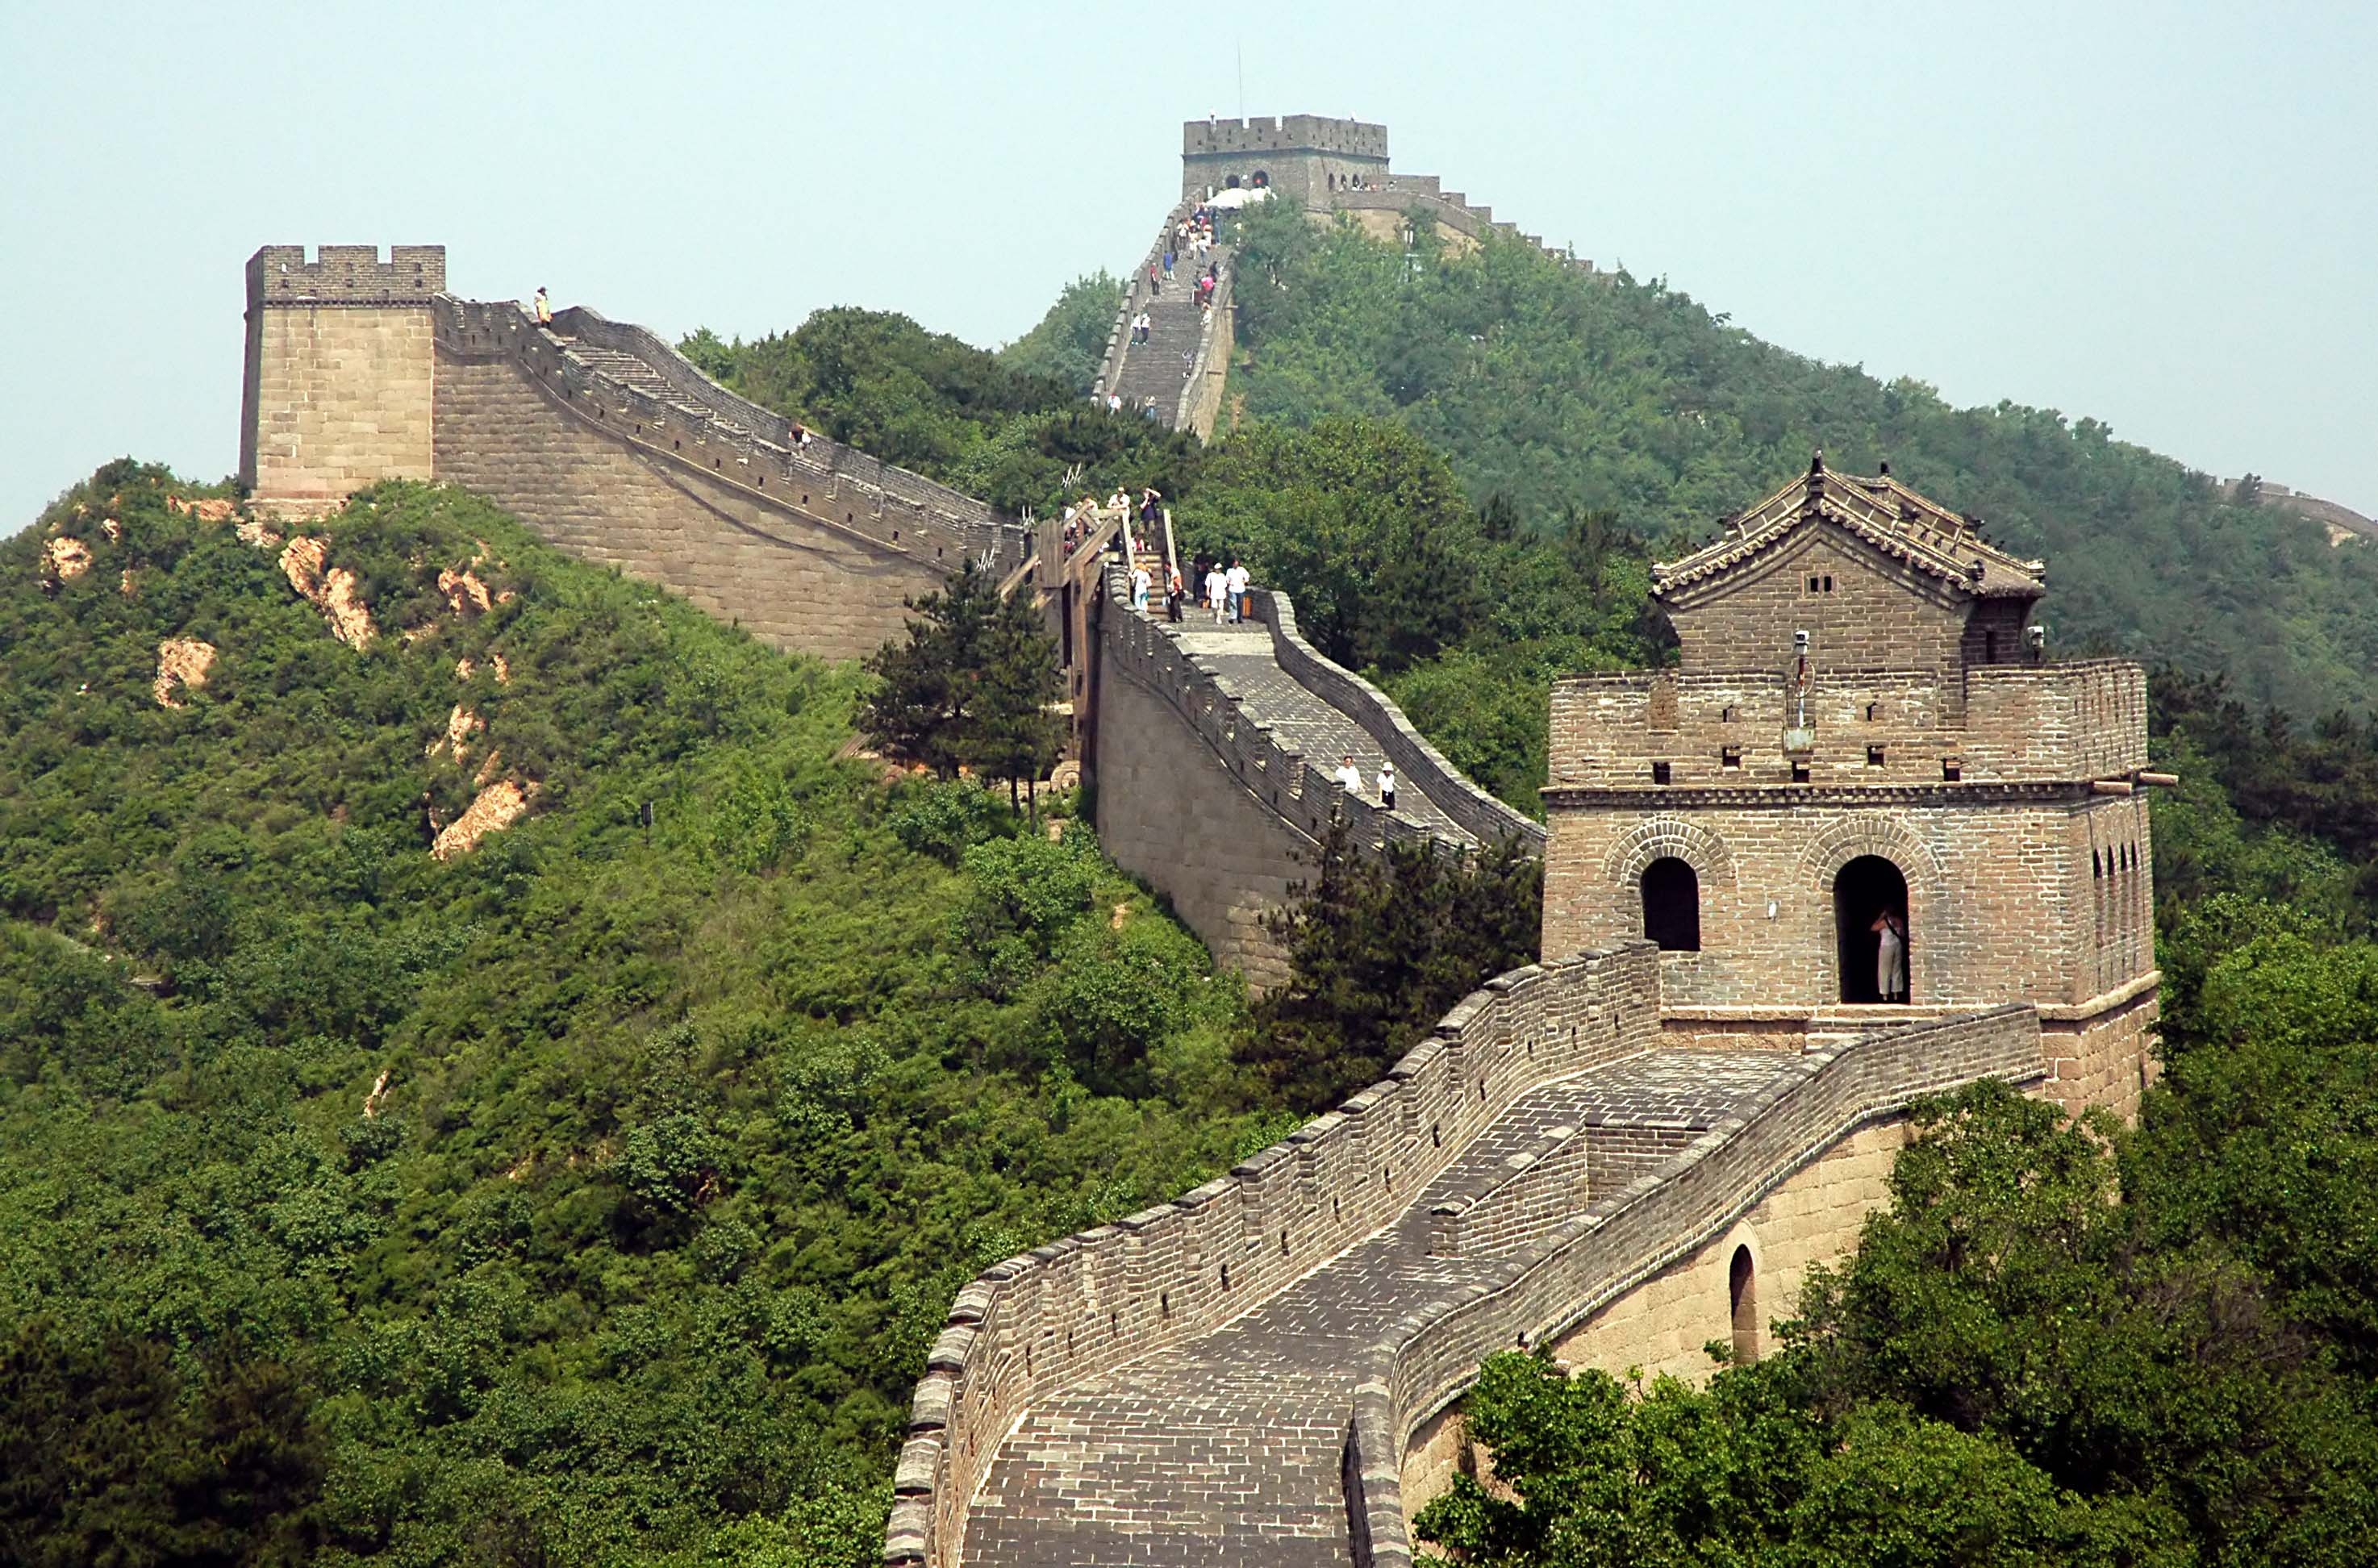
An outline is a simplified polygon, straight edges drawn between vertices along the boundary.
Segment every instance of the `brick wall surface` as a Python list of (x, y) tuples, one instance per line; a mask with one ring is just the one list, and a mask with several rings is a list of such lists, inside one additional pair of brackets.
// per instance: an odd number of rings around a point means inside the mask
[(1389, 1220), (1528, 1089), (1647, 1051), (1657, 1039), (1656, 979), (1651, 949), (1639, 944), (1555, 966), (1515, 971), (1465, 999), (1382, 1083), (1183, 1199), (998, 1264), (960, 1293), (916, 1394), (887, 1541), (887, 1562), (951, 1564), (963, 1537), (965, 1508), (1015, 1418), (1033, 1398), (1206, 1331), (1263, 1301)]
[(509, 357), (448, 354), (439, 363), (435, 475), (485, 494), (569, 553), (665, 586), (718, 618), (735, 621), (774, 645), (833, 658), (863, 657), (905, 625), (904, 598), (932, 591), (943, 581), (945, 561), (895, 554), (810, 520), (751, 491), (638, 447), (571, 413)]
[(1286, 952), (1262, 927), (1263, 916), (1286, 903), (1291, 885), (1310, 874), (1304, 860), (1314, 844), (1256, 798), (1231, 768), (1131, 666), (1116, 661), (1100, 673), (1095, 767), (1097, 827), (1102, 847), (1119, 865), (1143, 877), (1171, 902), (1175, 913), (1207, 941), (1219, 964), (1237, 969), (1258, 989), (1280, 983), (1288, 976)]
[(430, 478), (435, 368), (432, 315), (426, 304), (358, 305), (291, 303), (249, 307), (241, 476), (260, 498), (330, 502), (383, 478)]
[(1347, 1475), (1358, 1562), (1400, 1568), (1412, 1562), (1404, 1486), (1408, 1463), (1416, 1490), (1442, 1486), (1461, 1444), (1447, 1438), (1443, 1414), (1493, 1350), (1550, 1343), (1578, 1361), (1602, 1355), (1596, 1323), (1638, 1323), (1611, 1335), (1631, 1359), (1655, 1355), (1683, 1367), (1708, 1338), (1726, 1338), (1730, 1314), (1705, 1334), (1709, 1260), (1730, 1266), (1733, 1245), (1775, 1249), (1762, 1276), (1762, 1323), (1779, 1313), (1809, 1262), (1836, 1254), (1854, 1241), (1858, 1219), (1879, 1198), (1901, 1134), (1893, 1124), (1912, 1099), (1990, 1075), (2026, 1084), (2040, 1081), (2038, 1019), (2029, 1009), (2012, 1007), (1880, 1033), (1809, 1052), (1741, 1115), (1701, 1134), (1683, 1153), (1615, 1193), (1596, 1192), (1589, 1209), (1509, 1264), (1499, 1280), (1413, 1308), (1395, 1335), (1368, 1352), (1355, 1396)]

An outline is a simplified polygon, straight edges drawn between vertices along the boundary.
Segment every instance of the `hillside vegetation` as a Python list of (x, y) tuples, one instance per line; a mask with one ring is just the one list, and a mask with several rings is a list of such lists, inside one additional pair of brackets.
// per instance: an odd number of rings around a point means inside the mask
[(1230, 399), (1248, 421), (1303, 425), (1332, 416), (1393, 421), (1444, 452), (1474, 503), (1508, 502), (1530, 530), (1554, 525), (1563, 515), (1603, 512), (1661, 550), (1673, 550), (1805, 468), (1814, 448), (1838, 468), (1871, 473), (1882, 461), (1915, 488), (1983, 520), (1994, 539), (2049, 564), (2047, 619), (2063, 650), (2108, 647), (2146, 662), (2227, 675), (2246, 700), (2318, 713), (2339, 704), (2368, 714), (2378, 696), (2378, 557), (2361, 545), (2330, 547), (2320, 525), (2271, 509), (2224, 504), (2203, 473), (2123, 440), (2101, 421), (2012, 404), (1960, 410), (1916, 380), (1887, 382), (1764, 343), (1663, 281), (1590, 275), (1558, 265), (1526, 245), (1496, 239), (1473, 251), (1443, 243), (1423, 224), (1414, 259), (1344, 223), (1324, 228), (1283, 207), (1246, 219), (1239, 280), (1242, 357), (1230, 380)]
[[(773, 653), (654, 591), (561, 558), (474, 497), (410, 485), (369, 491), (318, 532), (375, 632), (358, 650), (291, 583), (280, 546), (168, 504), (195, 492), (131, 463), (112, 465), (0, 556), (0, 1556), (13, 1562), (869, 1562), (878, 1549), (889, 1462), (924, 1349), (959, 1284), (989, 1262), (1183, 1191), (1286, 1129), (1238, 1091), (1243, 994), (1099, 854), (1087, 831), (1025, 834), (998, 795), (835, 760), (851, 733), (857, 672)], [(527, 815), (441, 863), (431, 831), (507, 780), (524, 788)], [(157, 682), (161, 642), (210, 644), (203, 682)]]

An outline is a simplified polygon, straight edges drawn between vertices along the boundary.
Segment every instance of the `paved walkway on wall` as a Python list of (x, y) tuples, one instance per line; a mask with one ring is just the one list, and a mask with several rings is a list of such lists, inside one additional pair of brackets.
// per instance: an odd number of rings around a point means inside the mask
[(1469, 1284), (1491, 1265), (1487, 1260), (1428, 1256), (1429, 1208), (1490, 1179), (1502, 1162), (1559, 1126), (1703, 1131), (1740, 1107), (1796, 1059), (1780, 1052), (1659, 1051), (1541, 1088), (1515, 1104), (1388, 1226), (1239, 1319), (1188, 1343), (1162, 1349), (1033, 1406), (1002, 1447), (969, 1513), (962, 1553), (967, 1563), (1082, 1568), (1209, 1568), (1246, 1563), (1343, 1567), (1352, 1562), (1340, 1466), (1352, 1402), (1351, 1363), (1397, 1318), (1427, 1299)]
[(1150, 395), (1157, 399), (1157, 423), (1167, 430), (1177, 427), (1183, 393), (1190, 384), (1187, 370), (1204, 338), (1207, 324), (1196, 300), (1195, 281), (1208, 263), (1219, 260), (1227, 272), (1231, 251), (1219, 248), (1194, 263), (1184, 252), (1176, 257), (1176, 272), (1152, 299), (1147, 296), (1146, 272), (1140, 272), (1133, 291), (1133, 310), (1147, 312), (1152, 327), (1148, 342), (1127, 344), (1113, 390), (1121, 396), (1124, 413), (1136, 413)]
[[(1327, 788), (1343, 756), (1352, 754), (1363, 779), (1363, 797), (1376, 803), (1375, 777), (1383, 757), (1378, 743), (1351, 717), (1303, 685), (1278, 664), (1268, 626), (1254, 621), (1217, 628), (1207, 611), (1201, 620), (1195, 615), (1178, 630), (1166, 627), (1186, 653), (1224, 678), (1246, 716), (1271, 728), (1283, 746), (1303, 752), (1307, 767), (1307, 788)], [(1463, 845), (1476, 845), (1476, 838), (1454, 821), (1411, 780), (1399, 779), (1397, 814), (1418, 821), (1441, 837)]]

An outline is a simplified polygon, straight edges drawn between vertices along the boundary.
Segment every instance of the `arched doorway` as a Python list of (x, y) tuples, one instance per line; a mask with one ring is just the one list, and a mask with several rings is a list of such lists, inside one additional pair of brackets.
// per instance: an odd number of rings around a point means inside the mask
[(1642, 875), (1640, 886), (1643, 914), (1643, 935), (1664, 952), (1699, 952), (1700, 944), (1697, 875), (1689, 864), (1678, 856), (1663, 856), (1651, 862)]
[(1232, 174), (1228, 176), (1225, 183), (1226, 188), (1236, 189), (1240, 187), (1241, 183), (1240, 176)]
[(1734, 1362), (1747, 1365), (1758, 1358), (1758, 1312), (1755, 1263), (1748, 1246), (1740, 1244), (1735, 1251), (1729, 1266), (1729, 1297)]
[[(1911, 996), (1912, 957), (1907, 887), (1904, 875), (1893, 862), (1880, 856), (1866, 856), (1850, 860), (1834, 878), (1840, 999), (1845, 1003), (1906, 1002)], [(1893, 922), (1900, 950), (1896, 994), (1885, 996), (1879, 964), (1883, 933), (1877, 924), (1887, 916)]]
[(1268, 188), (1269, 177), (1267, 171), (1258, 170), (1252, 176), (1251, 183), (1252, 188), (1264, 189)]

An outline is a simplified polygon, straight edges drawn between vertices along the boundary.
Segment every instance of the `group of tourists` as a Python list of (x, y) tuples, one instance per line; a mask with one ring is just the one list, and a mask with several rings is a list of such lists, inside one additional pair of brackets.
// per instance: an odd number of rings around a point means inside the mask
[[(1397, 784), (1392, 761), (1383, 760), (1375, 775), (1376, 788), (1380, 806), (1390, 813), (1396, 809)], [(1362, 776), (1351, 753), (1343, 755), (1340, 765), (1331, 776), (1351, 797), (1362, 795)]]
[[(1210, 255), (1216, 245), (1214, 209), (1201, 204), (1176, 224), (1159, 260), (1150, 263), (1147, 281), (1150, 298), (1160, 295), (1164, 282), (1173, 280), (1177, 265), (1185, 257), (1193, 269), (1198, 268), (1191, 286), (1201, 311), (1210, 310), (1219, 283), (1219, 258)], [(1133, 343), (1148, 342), (1146, 311), (1135, 317)]]
[(1208, 561), (1201, 557), (1195, 569), (1203, 590), (1202, 604), (1212, 609), (1217, 625), (1240, 623), (1251, 615), (1250, 573), (1241, 561), (1233, 557), (1226, 565), (1218, 557)]

